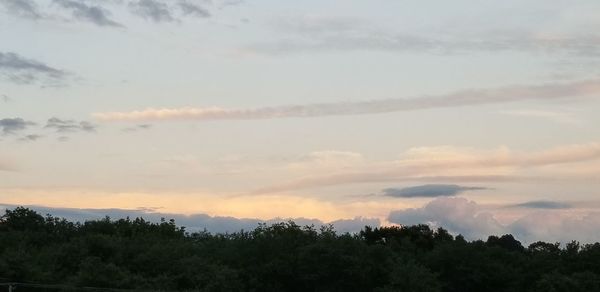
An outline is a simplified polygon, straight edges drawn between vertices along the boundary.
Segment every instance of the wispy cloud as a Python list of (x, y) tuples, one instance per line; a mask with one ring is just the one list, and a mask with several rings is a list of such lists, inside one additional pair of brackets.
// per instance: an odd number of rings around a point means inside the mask
[(392, 197), (401, 198), (443, 197), (448, 196), (455, 196), (466, 191), (481, 190), (487, 189), (483, 187), (472, 187), (456, 185), (440, 184), (428, 184), (424, 185), (402, 188), (387, 188), (382, 191), (383, 195)]
[[(108, 6), (114, 6), (117, 8), (126, 10), (128, 8), (133, 15), (158, 23), (180, 22), (184, 17), (193, 18), (207, 18), (212, 15), (209, 9), (212, 5), (211, 1), (189, 0), (127, 0), (105, 1), (56, 0), (51, 0), (52, 5), (38, 5), (38, 0), (1, 0), (0, 6), (3, 6), (9, 15), (33, 20), (56, 21), (65, 21), (70, 22), (74, 20), (92, 23), (101, 27), (110, 27), (125, 28), (123, 23), (112, 18), (112, 14)], [(41, 1), (41, 3), (46, 3), (46, 1)]]
[(36, 3), (32, 0), (0, 0), (0, 5), (3, 5), (7, 10), (11, 14), (26, 18), (33, 19), (40, 19), (42, 16), (40, 12)]
[(22, 57), (18, 54), (13, 52), (0, 52), (0, 76), (9, 81), (22, 84), (29, 84), (38, 83), (54, 85), (55, 84), (62, 84), (66, 79), (68, 75), (66, 71), (52, 67), (42, 62)]
[(580, 118), (576, 117), (574, 113), (570, 112), (561, 112), (545, 110), (537, 110), (527, 109), (525, 110), (515, 110), (501, 111), (500, 113), (507, 115), (519, 117), (535, 118), (549, 120), (558, 123), (574, 125), (580, 125), (584, 122)]
[(81, 1), (65, 0), (54, 0), (54, 2), (64, 8), (71, 10), (74, 18), (79, 20), (84, 21), (90, 22), (99, 26), (125, 27), (123, 25), (111, 19), (110, 18), (110, 11), (104, 8), (99, 6), (89, 5)]
[[(589, 162), (600, 159), (600, 143), (590, 143), (563, 146), (540, 151), (526, 152), (512, 151), (506, 147), (490, 150), (481, 150), (468, 148), (444, 147), (420, 147), (410, 149), (403, 154), (400, 160), (365, 163), (355, 168), (325, 174), (309, 176), (270, 186), (256, 190), (255, 193), (271, 193), (291, 191), (311, 188), (332, 186), (349, 184), (416, 181), (438, 183), (466, 183), (536, 181), (548, 179), (541, 176), (533, 175), (532, 169), (555, 165)], [(526, 176), (521, 172), (524, 168), (528, 170)], [(555, 176), (551, 180), (560, 179)]]
[(506, 52), (555, 53), (597, 57), (600, 53), (600, 36), (592, 34), (581, 34), (577, 35), (544, 33), (523, 31), (493, 31), (473, 33), (419, 34), (405, 32), (390, 28), (381, 28), (374, 25), (372, 21), (348, 17), (307, 16), (291, 17), (274, 21), (272, 25), (275, 30), (283, 34), (280, 38), (252, 45), (245, 48), (258, 54), (279, 55), (303, 52), (313, 52), (376, 51), (443, 54), (452, 54), (470, 52)]
[(285, 106), (263, 107), (251, 109), (231, 109), (215, 107), (193, 108), (175, 108), (149, 109), (127, 112), (113, 112), (93, 113), (94, 117), (101, 120), (110, 121), (195, 120), (242, 120), (311, 117), (374, 114), (407, 111), (430, 109), (513, 102), (528, 100), (551, 100), (594, 95), (600, 93), (600, 80), (589, 80), (570, 83), (510, 86), (493, 89), (473, 89), (437, 96), (423, 96), (415, 98), (400, 98), (357, 102), (313, 104)]
[(30, 134), (23, 137), (19, 138), (19, 141), (27, 142), (31, 142), (39, 140), (40, 139), (44, 137), (41, 135), (34, 134)]
[(3, 157), (0, 157), (0, 171), (16, 171), (17, 169), (13, 163), (7, 159)]
[(184, 1), (179, 1), (177, 4), (178, 6), (181, 10), (184, 15), (186, 15), (204, 18), (209, 17), (211, 16), (210, 12), (204, 7), (199, 5), (198, 4), (191, 1), (183, 0)]
[(176, 20), (176, 18), (172, 14), (170, 7), (166, 4), (160, 1), (154, 0), (140, 0), (136, 1), (133, 1), (128, 4), (132, 12), (142, 17), (157, 23), (162, 22), (172, 22)]
[(522, 203), (510, 205), (509, 207), (525, 208), (538, 209), (569, 209), (573, 207), (571, 204), (563, 202), (541, 200), (539, 201), (530, 201)]
[(148, 130), (152, 128), (152, 125), (150, 124), (140, 124), (133, 127), (127, 127), (122, 129), (123, 132), (136, 132), (144, 130)]
[(85, 121), (66, 120), (60, 119), (56, 117), (51, 117), (53, 118), (48, 119), (47, 124), (46, 122), (45, 128), (57, 130), (55, 131), (61, 133), (78, 132), (82, 131), (85, 132), (96, 132), (97, 126), (89, 122)]

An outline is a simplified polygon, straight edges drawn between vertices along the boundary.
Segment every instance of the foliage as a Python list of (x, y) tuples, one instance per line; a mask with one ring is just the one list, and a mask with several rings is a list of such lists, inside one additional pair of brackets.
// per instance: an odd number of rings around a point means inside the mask
[(372, 228), (367, 226), (358, 234), (338, 234), (330, 227), (299, 226), (293, 222), (284, 222), (271, 225), (261, 224), (249, 232), (242, 231), (229, 234), (189, 233), (173, 221), (149, 222), (141, 218), (113, 220), (109, 218), (81, 223), (74, 223), (49, 215), (45, 217), (29, 209), (20, 207), (6, 212), (0, 219), (0, 278), (5, 282), (37, 283), (60, 285), (58, 290), (47, 289), (37, 291), (56, 291), (70, 288), (93, 287), (164, 291), (407, 291), (415, 292), (454, 291), (600, 291), (600, 243), (583, 245), (573, 241), (562, 248), (556, 243), (536, 242), (525, 248), (511, 235), (491, 236), (485, 241), (467, 241), (461, 236), (454, 237), (442, 228), (432, 229), (426, 225)]

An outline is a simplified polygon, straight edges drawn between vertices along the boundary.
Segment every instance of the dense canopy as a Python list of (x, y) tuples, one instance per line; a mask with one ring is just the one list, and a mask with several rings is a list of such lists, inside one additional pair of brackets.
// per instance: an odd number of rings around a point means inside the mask
[(600, 287), (600, 243), (581, 245), (575, 241), (560, 247), (558, 243), (537, 242), (525, 247), (511, 235), (491, 236), (485, 241), (467, 241), (460, 235), (454, 236), (441, 228), (434, 230), (426, 225), (372, 228), (367, 226), (358, 234), (337, 234), (332, 227), (299, 226), (293, 222), (284, 222), (271, 225), (261, 224), (253, 230), (228, 234), (190, 233), (170, 219), (155, 224), (141, 218), (113, 220), (109, 218), (81, 223), (75, 223), (49, 215), (45, 217), (27, 208), (21, 207), (5, 211), (0, 221), (0, 277), (4, 283), (16, 283), (17, 291), (54, 291), (91, 289), (87, 287), (159, 291), (443, 291), (597, 291)]

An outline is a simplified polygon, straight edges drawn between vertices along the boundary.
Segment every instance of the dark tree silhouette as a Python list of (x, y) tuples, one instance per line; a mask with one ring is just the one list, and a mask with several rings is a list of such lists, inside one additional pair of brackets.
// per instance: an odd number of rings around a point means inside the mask
[[(600, 291), (600, 243), (582, 245), (575, 241), (561, 247), (558, 243), (535, 242), (526, 248), (511, 235), (491, 236), (485, 241), (467, 241), (460, 235), (454, 237), (443, 228), (431, 229), (428, 225), (375, 227), (366, 226), (359, 234), (337, 234), (332, 226), (300, 226), (293, 222), (282, 222), (271, 225), (259, 224), (254, 230), (223, 234), (213, 234), (206, 232), (188, 232), (170, 219), (155, 223), (140, 218), (112, 220), (107, 218), (79, 223), (75, 223), (49, 215), (45, 217), (29, 209), (20, 207), (6, 212), (0, 219), (0, 282), (17, 283), (18, 291), (82, 291), (87, 287), (112, 288), (154, 291), (406, 291), (414, 292), (458, 291)], [(0, 286), (0, 291), (8, 291), (6, 286)]]

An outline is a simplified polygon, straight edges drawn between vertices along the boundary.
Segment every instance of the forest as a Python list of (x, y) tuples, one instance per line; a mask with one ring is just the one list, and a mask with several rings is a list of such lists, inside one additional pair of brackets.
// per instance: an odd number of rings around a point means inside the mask
[(5, 212), (0, 222), (0, 291), (33, 291), (381, 291), (455, 292), (470, 291), (600, 291), (600, 243), (582, 244), (574, 241), (566, 244), (539, 242), (524, 246), (511, 235), (493, 235), (484, 240), (467, 241), (461, 234), (454, 236), (442, 228), (432, 229), (428, 225), (375, 227), (367, 226), (358, 234), (337, 234), (332, 226), (300, 226), (290, 221), (270, 225), (260, 224), (253, 230), (224, 234), (213, 234), (206, 232), (189, 232), (171, 219), (152, 223), (141, 218), (112, 220), (107, 218), (80, 223), (38, 213), (28, 208), (19, 207)]

